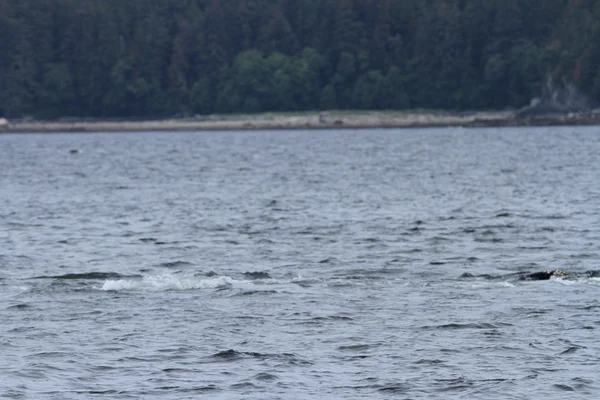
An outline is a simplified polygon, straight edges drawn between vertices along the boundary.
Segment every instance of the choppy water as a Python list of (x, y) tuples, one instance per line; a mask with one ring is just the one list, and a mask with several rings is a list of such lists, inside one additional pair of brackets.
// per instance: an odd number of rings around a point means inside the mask
[[(348, 399), (377, 398), (422, 399), (591, 399), (600, 396), (600, 267), (600, 128), (473, 129), (115, 134), (1, 135), (0, 145), (0, 398), (9, 399), (239, 399)], [(569, 271), (568, 278), (543, 281), (520, 281), (518, 273), (558, 269)]]

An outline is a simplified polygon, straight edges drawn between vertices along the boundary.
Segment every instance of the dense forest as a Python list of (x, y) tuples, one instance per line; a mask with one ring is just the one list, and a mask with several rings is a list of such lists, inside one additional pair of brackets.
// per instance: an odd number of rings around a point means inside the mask
[(342, 109), (404, 109), (417, 108), (459, 110), (518, 108), (529, 103), (548, 77), (575, 84), (595, 100), (600, 100), (600, 0), (0, 0), (0, 117), (16, 118), (28, 116), (50, 119), (65, 116), (90, 117), (154, 117), (216, 113)]

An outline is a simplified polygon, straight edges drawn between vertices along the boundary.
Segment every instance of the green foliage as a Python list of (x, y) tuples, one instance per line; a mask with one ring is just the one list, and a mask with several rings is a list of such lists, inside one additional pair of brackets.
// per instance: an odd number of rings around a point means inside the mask
[(38, 101), (40, 110), (45, 113), (44, 117), (49, 118), (54, 118), (66, 115), (71, 115), (76, 112), (74, 105), (76, 98), (71, 74), (67, 65), (63, 63), (59, 64), (50, 63), (45, 65), (46, 69), (43, 72), (39, 97)]
[(191, 0), (0, 0), (0, 117), (121, 116), (155, 117), (176, 114), (193, 114), (346, 109), (387, 109), (430, 108), (461, 110), (520, 107), (538, 95), (548, 74), (575, 84), (600, 101), (600, 0)]
[(322, 110), (334, 110), (338, 108), (336, 93), (333, 85), (329, 84), (330, 85), (325, 86), (322, 92), (320, 99), (319, 108)]
[(357, 81), (354, 87), (353, 96), (353, 104), (356, 109), (374, 109), (378, 100), (384, 79), (382, 75), (379, 71), (369, 71), (368, 73), (361, 76)]
[(212, 100), (214, 91), (209, 78), (205, 76), (201, 78), (193, 85), (192, 90), (190, 96), (190, 103), (191, 111), (196, 114), (210, 114), (213, 110), (213, 102)]
[(407, 78), (397, 67), (393, 66), (389, 70), (387, 74), (383, 79), (380, 86), (376, 107), (380, 109), (405, 109), (410, 108), (411, 104), (407, 92)]

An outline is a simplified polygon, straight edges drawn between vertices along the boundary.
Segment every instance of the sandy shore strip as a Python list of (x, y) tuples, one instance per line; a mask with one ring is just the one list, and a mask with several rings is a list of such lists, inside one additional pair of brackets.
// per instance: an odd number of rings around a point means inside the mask
[(79, 132), (188, 131), (245, 130), (310, 129), (364, 129), (387, 128), (442, 127), (543, 126), (548, 125), (600, 125), (600, 112), (581, 114), (555, 115), (520, 118), (515, 117), (515, 113), (511, 111), (493, 112), (477, 112), (456, 114), (441, 112), (361, 111), (333, 111), (331, 112), (293, 113), (270, 113), (251, 115), (215, 115), (176, 119), (131, 121), (72, 120), (48, 121), (25, 120), (19, 121), (7, 121), (0, 127), (0, 131), (6, 133)]

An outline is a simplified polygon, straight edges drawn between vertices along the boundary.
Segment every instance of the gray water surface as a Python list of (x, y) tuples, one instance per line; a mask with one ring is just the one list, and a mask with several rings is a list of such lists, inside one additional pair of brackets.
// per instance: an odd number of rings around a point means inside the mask
[[(600, 127), (522, 129), (449, 129), (409, 130), (0, 135), (0, 399), (30, 399), (327, 399), (393, 398), (398, 399), (591, 399), (600, 397)], [(568, 271), (567, 277), (542, 281), (519, 281), (520, 274), (557, 269)]]

